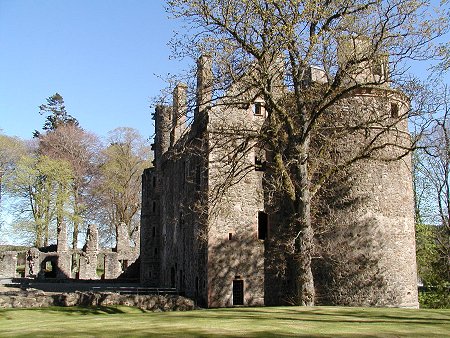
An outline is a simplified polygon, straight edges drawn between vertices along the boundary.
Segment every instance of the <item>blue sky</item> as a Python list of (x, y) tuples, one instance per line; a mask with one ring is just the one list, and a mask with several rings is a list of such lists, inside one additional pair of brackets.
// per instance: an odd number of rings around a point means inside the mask
[(165, 83), (156, 76), (179, 72), (183, 65), (178, 61), (169, 61), (170, 51), (168, 44), (177, 23), (165, 13), (162, 0), (97, 0), (93, 1), (83, 0), (72, 1), (50, 0), (0, 0), (0, 128), (4, 134), (18, 136), (26, 139), (32, 137), (32, 132), (43, 127), (45, 116), (40, 116), (38, 106), (57, 91), (64, 97), (67, 111), (79, 120), (81, 126), (102, 136), (117, 127), (126, 126), (138, 129), (145, 138), (152, 136), (153, 131), (150, 108), (151, 98), (157, 95)]
[(81, 127), (104, 137), (108, 131), (124, 126), (137, 128), (145, 138), (153, 135), (150, 102), (166, 84), (156, 75), (177, 74), (192, 60), (188, 60), (183, 64), (170, 58), (170, 50), (167, 44), (177, 26), (177, 21), (169, 19), (163, 8), (164, 0), (0, 0), (0, 127), (4, 134), (18, 136), (22, 138), (31, 138), (33, 130), (43, 127), (45, 117), (38, 114), (40, 104), (45, 103), (45, 99), (57, 92), (64, 97), (67, 111), (79, 120)]

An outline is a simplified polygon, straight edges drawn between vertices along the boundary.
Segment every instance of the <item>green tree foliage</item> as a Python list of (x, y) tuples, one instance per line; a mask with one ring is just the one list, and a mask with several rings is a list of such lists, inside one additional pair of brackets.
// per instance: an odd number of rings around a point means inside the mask
[[(325, 119), (333, 118), (331, 107), (352, 91), (372, 85), (386, 85), (405, 80), (404, 59), (430, 59), (439, 54), (432, 41), (444, 31), (448, 18), (430, 12), (428, 1), (406, 0), (309, 1), (249, 0), (168, 0), (166, 10), (187, 23), (185, 30), (172, 41), (176, 56), (188, 56), (196, 58), (199, 54), (210, 54), (215, 62), (214, 66), (213, 100), (204, 105), (218, 103), (234, 107), (251, 104), (258, 97), (264, 101), (268, 117), (262, 130), (253, 140), (273, 154), (273, 163), (276, 173), (273, 184), (284, 207), (283, 218), (292, 232), (292, 277), (295, 281), (294, 304), (314, 305), (315, 293), (311, 264), (314, 246), (314, 230), (312, 225), (311, 200), (322, 184), (346, 164), (329, 165), (320, 177), (311, 171), (310, 154), (318, 150), (311, 146), (311, 137)], [(307, 80), (311, 64), (320, 67), (322, 71), (323, 84), (319, 90), (311, 90)], [(361, 130), (390, 123), (372, 120), (359, 122), (342, 128), (344, 132)], [(369, 141), (355, 158), (369, 158), (374, 148), (383, 148), (379, 135)], [(382, 62), (389, 62), (389, 75), (370, 78), (364, 75), (367, 69), (380, 69)], [(281, 87), (287, 87), (287, 94)], [(405, 114), (398, 119), (406, 119)]]
[(16, 211), (18, 215), (16, 223), (20, 225), (26, 225), (23, 230), (25, 236), (32, 240), (32, 244), (38, 247), (47, 246), (52, 238), (54, 238), (54, 225), (56, 208), (58, 204), (63, 205), (67, 203), (69, 197), (68, 190), (73, 179), (73, 174), (70, 167), (67, 162), (59, 160), (52, 159), (46, 156), (38, 155), (25, 155), (17, 162), (16, 169), (8, 177), (6, 181), (10, 194), (16, 198)]
[(438, 245), (436, 241), (436, 232), (437, 228), (435, 226), (418, 223), (416, 226), (416, 245), (418, 269), (418, 273), (421, 279), (424, 284), (432, 286), (440, 283), (445, 275), (442, 270), (444, 270), (444, 265), (442, 265), (439, 258)]
[[(40, 111), (38, 112), (42, 115), (49, 114), (46, 118), (46, 121), (43, 127), (43, 130), (48, 132), (49, 131), (56, 130), (59, 126), (66, 125), (73, 125), (78, 126), (78, 121), (72, 116), (67, 113), (65, 106), (63, 97), (60, 94), (56, 93), (45, 100), (48, 102), (39, 106)], [(40, 132), (35, 130), (34, 137), (40, 137)]]
[(97, 172), (98, 160), (100, 149), (100, 143), (97, 137), (91, 133), (85, 131), (75, 124), (60, 124), (56, 129), (48, 131), (39, 137), (39, 152), (53, 159), (66, 161), (70, 167), (73, 174), (73, 179), (71, 183), (71, 209), (63, 214), (63, 209), (59, 207), (58, 227), (65, 217), (72, 223), (72, 244), (75, 249), (77, 247), (79, 232), (85, 220), (89, 220), (93, 211), (93, 206), (90, 202), (90, 183)]
[(130, 236), (135, 236), (138, 229), (139, 219), (139, 212), (141, 205), (141, 176), (144, 169), (150, 166), (149, 156), (150, 152), (150, 148), (148, 144), (136, 130), (131, 128), (118, 128), (109, 133), (109, 145), (102, 151), (102, 163), (100, 166), (100, 176), (97, 185), (97, 195), (101, 204), (103, 223), (110, 224), (117, 237), (117, 227), (124, 222), (127, 226)]
[(416, 243), (418, 270), (419, 275), (427, 291), (422, 293), (420, 299), (423, 305), (429, 307), (450, 307), (449, 289), (450, 285), (450, 156), (450, 135), (449, 116), (450, 112), (449, 105), (450, 93), (446, 85), (434, 85), (428, 93), (428, 104), (436, 113), (436, 118), (430, 122), (428, 134), (423, 136), (414, 155), (414, 183), (416, 207)]
[(4, 135), (0, 133), (0, 208), (3, 190), (2, 192), (3, 184), (3, 177), (11, 172), (14, 168), (16, 163), (22, 154), (23, 155), (25, 152), (25, 147), (24, 142), (17, 138)]

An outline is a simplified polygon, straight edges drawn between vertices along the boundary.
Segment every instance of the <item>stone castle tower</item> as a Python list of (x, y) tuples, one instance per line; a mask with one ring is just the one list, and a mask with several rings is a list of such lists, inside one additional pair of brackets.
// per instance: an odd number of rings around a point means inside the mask
[[(144, 171), (141, 222), (141, 282), (149, 286), (173, 287), (205, 306), (216, 307), (239, 305), (276, 305), (289, 303), (289, 277), (281, 272), (285, 264), (282, 241), (284, 231), (277, 226), (277, 214), (267, 209), (264, 179), (266, 161), (264, 153), (254, 146), (244, 146), (238, 130), (259, 130), (265, 119), (264, 101), (257, 97), (251, 105), (233, 108), (218, 104), (211, 107), (211, 58), (203, 55), (198, 61), (197, 100), (193, 123), (188, 127), (186, 123), (186, 85), (180, 84), (174, 89), (172, 106), (158, 106), (155, 111), (154, 167)], [(378, 127), (388, 130), (379, 136), (384, 145), (376, 151), (376, 158), (367, 157), (347, 167), (342, 175), (330, 181), (326, 194), (318, 194), (316, 204), (322, 217), (314, 219), (318, 227), (328, 225), (317, 243), (319, 257), (313, 264), (319, 303), (349, 305), (418, 306), (415, 252), (413, 199), (410, 154), (396, 153), (394, 145), (408, 145), (407, 121), (396, 119), (409, 109), (408, 101), (403, 94), (383, 84), (355, 91), (344, 97), (333, 107), (335, 120), (323, 122), (334, 126), (338, 120), (369, 120), (376, 115), (392, 123)], [(376, 127), (352, 134), (334, 144), (336, 161), (347, 159), (370, 137), (380, 132)], [(373, 67), (368, 65), (347, 80), (388, 77), (386, 63)], [(308, 81), (320, 84), (325, 78), (318, 69), (310, 68)], [(229, 149), (240, 149), (240, 159), (231, 162)], [(343, 182), (348, 183), (344, 189), (339, 188)], [(340, 54), (340, 62), (347, 56)]]

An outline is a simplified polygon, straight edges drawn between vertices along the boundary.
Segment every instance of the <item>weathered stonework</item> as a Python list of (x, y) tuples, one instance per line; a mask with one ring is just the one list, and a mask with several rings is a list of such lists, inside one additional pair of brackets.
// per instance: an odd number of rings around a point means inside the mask
[(93, 224), (89, 224), (86, 239), (86, 243), (84, 247), (84, 251), (80, 257), (79, 278), (82, 279), (99, 279), (99, 276), (97, 274), (97, 267), (98, 265), (97, 256), (99, 252), (98, 247), (98, 232), (97, 227)]
[(7, 251), (5, 252), (0, 252), (0, 278), (12, 278), (16, 277), (17, 259), (17, 252)]
[[(75, 249), (75, 250), (67, 248), (67, 228), (63, 222), (58, 229), (56, 251), (51, 248), (45, 248), (41, 250), (37, 248), (31, 248), (25, 252), (8, 252), (0, 253), (0, 278), (7, 278), (16, 277), (17, 254), (22, 254), (25, 258), (25, 268), (23, 276), (27, 278), (50, 279), (115, 279), (119, 277), (126, 279), (137, 279), (136, 272), (128, 269), (132, 264), (136, 265), (136, 261), (139, 256), (139, 245), (132, 246), (125, 225), (119, 225), (117, 245), (113, 252), (111, 249), (100, 249), (98, 245), (98, 232), (95, 225), (90, 225), (86, 237), (87, 241), (83, 250)], [(74, 272), (72, 266), (73, 258), (76, 258), (76, 263), (78, 270)], [(104, 274), (100, 277), (96, 270), (104, 266)], [(138, 244), (139, 240), (133, 241)], [(104, 260), (104, 265), (102, 263), (101, 260)]]
[[(293, 277), (286, 274), (290, 263), (286, 243), (297, 234), (283, 227), (283, 202), (268, 208), (265, 183), (266, 154), (253, 144), (244, 142), (245, 136), (241, 131), (258, 131), (266, 118), (263, 99), (256, 97), (253, 104), (229, 108), (224, 99), (211, 107), (211, 58), (202, 55), (197, 64), (197, 103), (192, 124), (186, 128), (186, 89), (184, 85), (175, 87), (172, 107), (158, 106), (155, 111), (154, 167), (146, 170), (143, 175), (141, 226), (141, 282), (147, 285), (176, 288), (202, 305), (213, 307), (240, 305), (276, 305), (289, 303)], [(409, 138), (406, 119), (397, 119), (408, 111), (409, 103), (402, 93), (390, 89), (386, 80), (388, 73), (386, 60), (381, 58), (380, 75), (371, 72), (370, 64), (363, 64), (354, 70), (356, 75), (343, 80), (351, 84), (355, 81), (380, 82), (380, 85), (351, 92), (332, 107), (332, 117), (319, 122), (320, 133), (312, 136), (312, 149), (335, 137), (337, 125), (359, 126), (364, 124), (368, 128), (354, 128), (355, 132), (337, 138), (326, 157), (337, 166), (364, 152), (365, 145), (384, 128), (382, 136), (375, 140), (375, 145), (387, 144), (369, 156), (350, 164), (317, 193), (313, 201), (315, 216), (315, 228), (319, 230), (315, 247), (317, 258), (313, 262), (317, 300), (318, 304), (418, 307), (415, 249), (413, 199), (410, 154), (400, 154), (402, 146), (409, 147)], [(326, 84), (326, 78), (320, 69), (311, 68), (305, 81), (314, 86)], [(363, 53), (365, 41), (359, 41), (352, 53)], [(314, 170), (327, 170), (326, 165), (311, 161)], [(340, 49), (338, 59), (342, 63), (348, 55)], [(230, 158), (239, 147), (239, 159)]]
[(64, 221), (59, 226), (57, 230), (57, 250), (58, 256), (57, 263), (58, 271), (56, 277), (60, 279), (69, 278), (71, 277), (72, 263), (72, 256), (68, 249), (67, 240), (67, 227)]
[(0, 293), (0, 308), (39, 308), (53, 306), (63, 306), (67, 307), (74, 306), (114, 306), (118, 305), (138, 307), (138, 308), (149, 311), (184, 311), (196, 309), (193, 301), (181, 296), (165, 295), (121, 295), (117, 293), (105, 292), (81, 292), (59, 293), (47, 293), (40, 291), (21, 291), (19, 292), (7, 292), (3, 294)]

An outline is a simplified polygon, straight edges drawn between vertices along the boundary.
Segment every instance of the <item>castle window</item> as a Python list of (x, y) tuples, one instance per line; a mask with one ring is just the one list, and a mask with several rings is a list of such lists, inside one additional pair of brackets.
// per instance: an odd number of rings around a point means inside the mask
[(158, 255), (158, 248), (155, 248), (154, 251), (154, 257), (156, 258)]
[(119, 260), (119, 261), (121, 265), (121, 270), (124, 271), (127, 269), (128, 265), (128, 260)]
[(261, 116), (263, 112), (262, 107), (262, 102), (255, 102), (253, 106), (253, 112), (255, 116)]
[(265, 171), (266, 169), (266, 159), (265, 152), (263, 149), (255, 147), (255, 171)]
[(393, 103), (392, 101), (390, 109), (391, 117), (394, 118), (398, 118), (399, 116), (399, 108), (397, 103)]
[(152, 237), (156, 237), (156, 229), (154, 226), (152, 229)]
[(372, 74), (381, 78), (383, 75), (383, 65), (382, 63), (378, 61), (377, 63), (376, 61), (372, 68)]
[(266, 169), (266, 162), (261, 159), (261, 157), (255, 156), (255, 171), (265, 171)]
[(229, 240), (232, 240), (233, 234), (231, 233), (228, 234)]
[(258, 214), (258, 239), (263, 240), (264, 240), (267, 238), (268, 232), (268, 218), (267, 213), (263, 212), (264, 211), (259, 211)]
[(153, 188), (156, 187), (156, 176), (153, 176), (152, 179), (152, 186)]
[(155, 214), (156, 210), (156, 201), (152, 201), (152, 212), (154, 212)]

